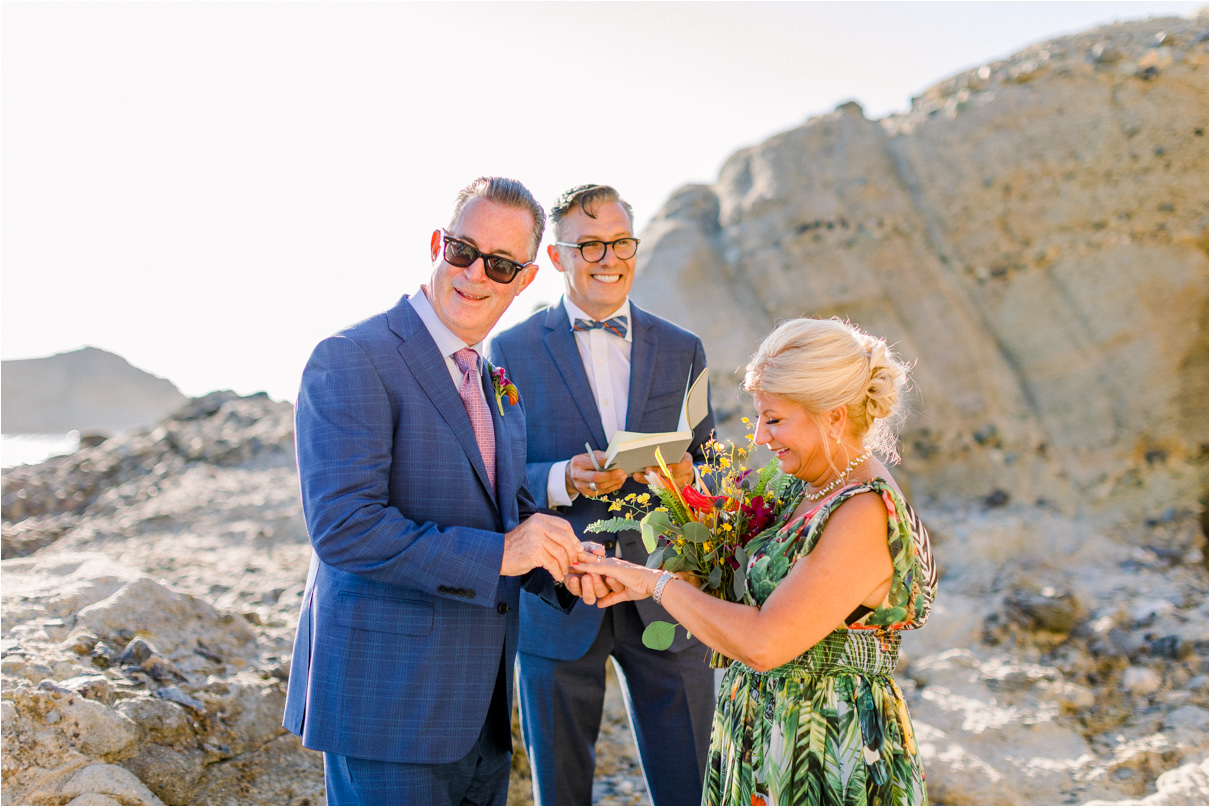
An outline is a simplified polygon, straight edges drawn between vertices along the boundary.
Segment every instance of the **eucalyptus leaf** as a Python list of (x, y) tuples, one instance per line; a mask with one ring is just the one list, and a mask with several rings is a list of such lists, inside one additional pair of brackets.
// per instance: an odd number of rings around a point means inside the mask
[(734, 602), (741, 603), (748, 592), (747, 581), (745, 576), (738, 570), (733, 580), (733, 588)]
[(668, 512), (659, 510), (655, 510), (646, 515), (641, 521), (643, 523), (651, 526), (659, 532), (666, 532), (674, 530), (675, 526), (670, 517)]
[(645, 563), (645, 567), (652, 569), (659, 569), (661, 566), (664, 559), (665, 552), (664, 548), (657, 548), (650, 553)]
[(682, 526), (682, 534), (686, 540), (698, 544), (702, 544), (706, 542), (710, 539), (710, 533), (706, 526), (698, 522), (689, 522)]
[(671, 645), (675, 636), (675, 624), (664, 621), (654, 621), (645, 628), (642, 637), (643, 644), (647, 647), (654, 650), (667, 650)]
[(708, 588), (713, 590), (718, 588), (722, 581), (722, 575), (723, 571), (721, 567), (715, 566), (711, 571), (707, 581)]
[(667, 560), (664, 564), (664, 568), (668, 571), (673, 572), (687, 571), (694, 572), (694, 564), (692, 560), (686, 556), (678, 554)]
[(650, 553), (656, 550), (658, 535), (658, 531), (645, 520), (640, 525), (642, 543), (646, 551)]

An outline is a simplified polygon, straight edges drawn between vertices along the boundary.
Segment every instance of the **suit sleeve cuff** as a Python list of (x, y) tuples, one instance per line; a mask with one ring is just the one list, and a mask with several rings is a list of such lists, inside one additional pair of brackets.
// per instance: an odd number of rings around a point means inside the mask
[(568, 495), (565, 482), (566, 468), (569, 461), (553, 463), (548, 472), (547, 491), (548, 506), (552, 508), (559, 507), (568, 507), (579, 494)]

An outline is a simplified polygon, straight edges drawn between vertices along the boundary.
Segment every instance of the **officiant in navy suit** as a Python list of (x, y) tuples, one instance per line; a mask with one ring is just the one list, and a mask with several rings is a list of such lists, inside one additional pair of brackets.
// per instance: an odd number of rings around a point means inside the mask
[(304, 371), (296, 408), (296, 446), (304, 513), (314, 550), (296, 637), (283, 724), (309, 748), (323, 750), (328, 804), (505, 804), (512, 747), (510, 720), (520, 587), (533, 591), (538, 607), (562, 614), (538, 598), (571, 608), (575, 576), (567, 576), (569, 590), (554, 587), (584, 550), (566, 520), (537, 512), (525, 486), (525, 415), (481, 359), (482, 341), (513, 299), (531, 282), (546, 216), (527, 188), (510, 179), (481, 178), (460, 192), (448, 229), (431, 233), (431, 280), (394, 306), (319, 343)]
[[(628, 299), (638, 246), (630, 206), (609, 186), (584, 185), (564, 193), (549, 212), (556, 241), (547, 254), (565, 281), (566, 295), (561, 301), (492, 339), (489, 353), (520, 389), (526, 403), (528, 482), (539, 506), (566, 517), (580, 535), (589, 523), (607, 517), (607, 505), (590, 497), (647, 489), (622, 471), (597, 471), (611, 436), (617, 429), (638, 432), (676, 431), (688, 379), (706, 367), (704, 347), (696, 336), (641, 309)], [(654, 804), (699, 804), (714, 702), (714, 677), (706, 662), (706, 648), (680, 631), (669, 651), (654, 651), (643, 646), (640, 636), (649, 621), (671, 618), (650, 600), (560, 613), (525, 592), (521, 598), (520, 688), (523, 734), (532, 769), (537, 805), (591, 805), (596, 743), (602, 716), (607, 658), (613, 656), (624, 673), (631, 719), (649, 788)], [(696, 428), (689, 452), (682, 458), (666, 458), (679, 485), (689, 484), (715, 421), (710, 412)], [(647, 556), (637, 531), (606, 539), (607, 552), (643, 564)]]

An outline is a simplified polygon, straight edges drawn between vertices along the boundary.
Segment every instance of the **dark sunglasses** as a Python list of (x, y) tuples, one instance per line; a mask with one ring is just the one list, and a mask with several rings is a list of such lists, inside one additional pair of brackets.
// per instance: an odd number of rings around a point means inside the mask
[(522, 264), (503, 257), (485, 254), (472, 245), (448, 234), (441, 230), (444, 247), (444, 260), (453, 266), (460, 268), (468, 267), (482, 257), (485, 274), (493, 281), (503, 284), (510, 284), (518, 273), (534, 262)]

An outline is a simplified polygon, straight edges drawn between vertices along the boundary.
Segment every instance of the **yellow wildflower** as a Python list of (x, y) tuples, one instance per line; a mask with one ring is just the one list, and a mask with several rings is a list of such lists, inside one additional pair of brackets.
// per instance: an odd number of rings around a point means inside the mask
[(614, 500), (610, 505), (608, 509), (609, 512), (613, 512), (622, 510), (623, 504), (621, 500)]

